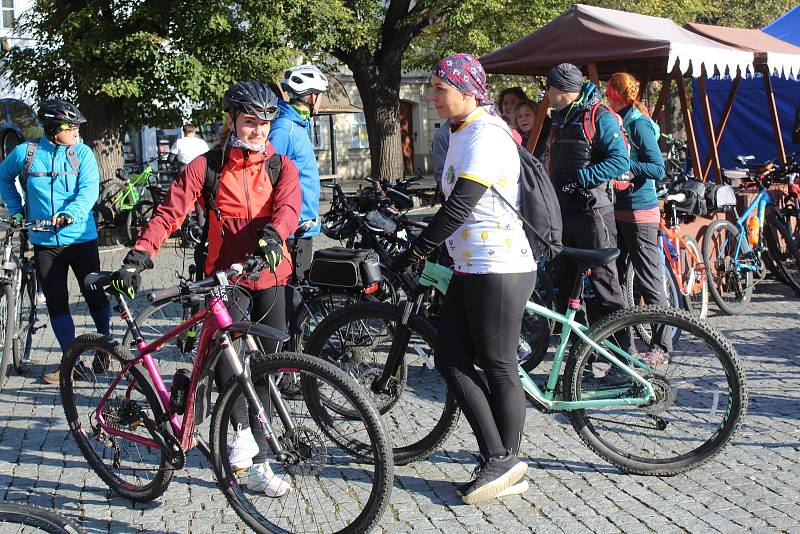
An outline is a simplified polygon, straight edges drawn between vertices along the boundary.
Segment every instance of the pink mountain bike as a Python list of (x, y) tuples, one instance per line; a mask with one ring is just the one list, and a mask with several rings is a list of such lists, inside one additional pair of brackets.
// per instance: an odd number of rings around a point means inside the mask
[[(150, 300), (205, 295), (206, 307), (149, 344), (145, 343), (124, 297), (110, 290), (110, 272), (94, 273), (86, 277), (86, 285), (106, 290), (116, 298), (117, 310), (137, 340), (137, 356), (120, 344), (96, 333), (78, 336), (62, 358), (60, 390), (69, 427), (89, 465), (113, 491), (135, 501), (151, 501), (165, 492), (176, 470), (184, 468), (189, 450), (197, 447), (211, 462), (219, 487), (239, 516), (256, 532), (366, 532), (376, 524), (388, 502), (393, 480), (393, 464), (390, 444), (379, 415), (360, 387), (335, 366), (312, 356), (285, 352), (262, 354), (259, 339), (283, 343), (289, 336), (263, 324), (233, 321), (225, 303), (232, 291), (242, 291), (233, 281), (260, 272), (261, 260), (253, 260), (197, 282), (182, 281), (179, 286), (149, 294)], [(252, 431), (264, 435), (272, 453), (268, 460), (275, 474), (291, 484), (291, 492), (276, 499), (244, 488), (228, 459), (228, 446), (236, 432), (230, 417), (235, 403), (243, 398), (257, 415), (261, 427)], [(177, 369), (169, 387), (160, 373), (159, 348), (202, 323), (192, 369)], [(209, 443), (204, 441), (196, 429), (209, 411), (214, 367), (224, 357), (236, 372), (218, 394), (212, 416)], [(257, 391), (268, 392), (269, 401), (262, 404)], [(282, 390), (285, 382), (292, 382), (292, 392)], [(288, 372), (293, 380), (281, 380)]]

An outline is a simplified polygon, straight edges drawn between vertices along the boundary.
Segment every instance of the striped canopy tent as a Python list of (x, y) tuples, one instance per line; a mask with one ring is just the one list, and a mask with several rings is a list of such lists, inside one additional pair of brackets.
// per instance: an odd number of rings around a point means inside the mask
[[(698, 108), (717, 117), (716, 129), (706, 130), (697, 141), (707, 156), (703, 171), (706, 176), (712, 164), (717, 174), (720, 164), (721, 154), (727, 157), (742, 153), (753, 154), (762, 160), (776, 157), (782, 163), (786, 162), (785, 138), (795, 111), (800, 104), (800, 48), (761, 30), (756, 30), (698, 24), (686, 24), (686, 29), (726, 45), (754, 53), (754, 67), (759, 79), (722, 79), (709, 81), (709, 98), (702, 87), (694, 96), (694, 115), (698, 117)], [(796, 28), (800, 22), (800, 10), (794, 8)], [(727, 126), (730, 133), (725, 144), (721, 142)], [(740, 103), (734, 111), (733, 104), (738, 93)], [(786, 19), (791, 12), (772, 24)], [(771, 132), (774, 143), (769, 142)]]
[[(575, 4), (565, 13), (533, 33), (481, 58), (481, 62), (488, 73), (546, 75), (553, 66), (563, 62), (579, 65), (592, 81), (598, 83), (618, 71), (630, 72), (640, 80), (642, 92), (652, 80), (664, 80), (653, 114), (656, 121), (662, 110), (672, 81), (676, 80), (695, 173), (700, 176), (701, 170), (684, 82), (685, 77), (703, 78), (717, 74), (737, 77), (753, 71), (754, 52), (731, 47), (683, 28), (668, 19), (590, 6)], [(547, 103), (543, 98), (531, 138), (534, 144), (544, 120)]]

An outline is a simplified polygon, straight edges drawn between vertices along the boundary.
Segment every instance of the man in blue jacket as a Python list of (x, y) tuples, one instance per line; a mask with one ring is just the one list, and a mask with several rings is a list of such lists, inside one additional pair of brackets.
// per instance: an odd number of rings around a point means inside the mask
[[(618, 246), (614, 215), (614, 189), (611, 182), (626, 175), (629, 170), (630, 162), (627, 146), (617, 118), (606, 106), (598, 105), (603, 97), (592, 82), (584, 83), (580, 69), (574, 65), (565, 63), (553, 68), (547, 78), (547, 97), (554, 110), (552, 114), (553, 123), (551, 136), (550, 175), (554, 182), (562, 213), (563, 223), (563, 243), (573, 247), (591, 249)], [(595, 295), (588, 307), (589, 320), (593, 321), (625, 307), (622, 291), (618, 279), (616, 266), (612, 264), (592, 268), (591, 280)], [(557, 259), (556, 283), (559, 288), (559, 308), (564, 311), (577, 271), (577, 266), (568, 260)]]
[[(37, 273), (45, 297), (51, 324), (63, 353), (75, 337), (75, 328), (68, 304), (67, 272), (73, 270), (98, 332), (108, 336), (111, 307), (103, 291), (93, 291), (84, 286), (84, 276), (100, 269), (96, 227), (92, 209), (98, 197), (100, 177), (96, 160), (90, 148), (78, 142), (78, 128), (86, 119), (72, 103), (59, 100), (48, 100), (40, 105), (38, 116), (44, 128), (44, 136), (38, 140), (18, 145), (0, 165), (0, 193), (11, 216), (20, 221), (50, 220), (54, 229), (50, 232), (29, 232), (29, 238), (34, 247), (34, 255)], [(109, 363), (96, 357), (91, 366), (95, 372), (104, 372)], [(59, 377), (57, 371), (44, 376), (45, 383), (57, 384)], [(25, 206), (15, 184), (18, 175), (25, 198)]]
[(279, 101), (279, 115), (273, 124), (268, 138), (277, 152), (290, 158), (298, 168), (302, 194), (302, 203), (299, 224), (309, 221), (315, 221), (314, 227), (307, 231), (298, 244), (298, 251), (295, 266), (296, 273), (302, 278), (310, 267), (313, 251), (312, 238), (320, 232), (319, 210), (320, 192), (320, 177), (312, 142), (312, 127), (311, 118), (318, 112), (321, 101), (321, 96), (328, 88), (328, 81), (324, 74), (315, 66), (305, 64), (288, 69), (280, 84), (289, 97), (289, 102)]

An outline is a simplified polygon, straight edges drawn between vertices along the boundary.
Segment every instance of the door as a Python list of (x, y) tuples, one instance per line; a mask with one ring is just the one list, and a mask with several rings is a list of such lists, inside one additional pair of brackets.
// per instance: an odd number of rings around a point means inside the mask
[(404, 170), (406, 174), (414, 174), (414, 155), (413, 132), (414, 132), (412, 115), (413, 103), (405, 101), (400, 101), (400, 119), (401, 141), (401, 146), (403, 157)]

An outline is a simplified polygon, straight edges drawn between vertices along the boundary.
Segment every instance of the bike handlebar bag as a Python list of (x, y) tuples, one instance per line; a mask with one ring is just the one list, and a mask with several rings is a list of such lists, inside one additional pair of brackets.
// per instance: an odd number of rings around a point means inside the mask
[(362, 289), (382, 281), (379, 258), (375, 251), (363, 249), (350, 249), (343, 247), (333, 247), (315, 251), (309, 274), (309, 281), (316, 286), (349, 289)]
[(687, 196), (687, 200), (692, 197), (693, 201), (692, 206), (686, 206), (687, 209), (683, 210), (692, 215), (698, 216), (703, 216), (707, 214), (707, 209), (705, 200), (706, 188), (706, 184), (705, 183), (695, 179), (687, 179), (687, 180), (679, 184), (676, 191), (685, 193)]

